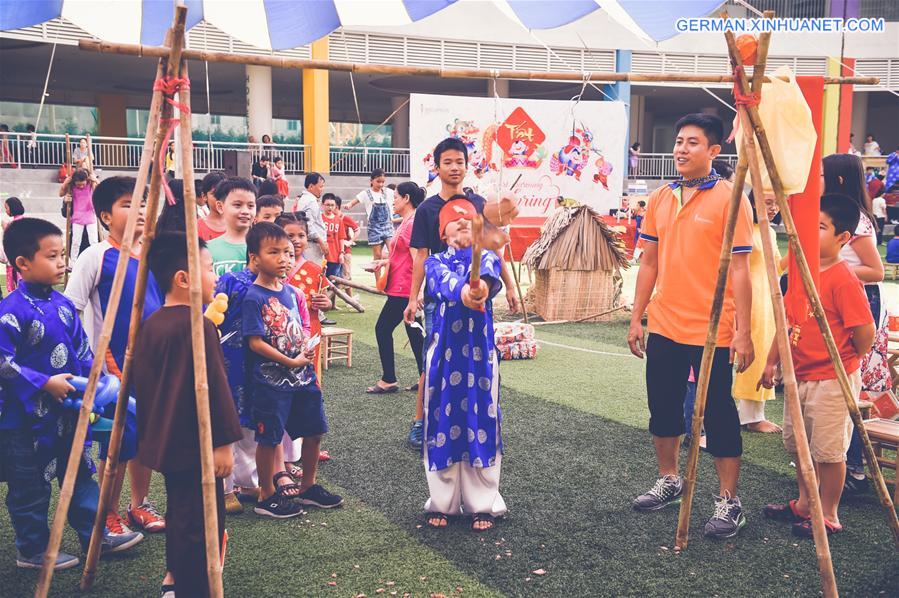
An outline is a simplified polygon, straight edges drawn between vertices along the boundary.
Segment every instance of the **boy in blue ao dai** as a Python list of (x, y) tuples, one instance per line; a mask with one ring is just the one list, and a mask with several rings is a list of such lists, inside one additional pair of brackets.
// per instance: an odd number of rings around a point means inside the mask
[(461, 199), (448, 202), (440, 212), (440, 230), (449, 247), (446, 251), (430, 256), (425, 263), (426, 291), (437, 303), (433, 331), (426, 354), (423, 457), (430, 494), (424, 509), (430, 513), (428, 523), (436, 528), (446, 525), (446, 516), (458, 515), (463, 512), (474, 516), (473, 530), (491, 529), (494, 518), (506, 513), (506, 505), (498, 490), (502, 453), (498, 358), (494, 343), (492, 299), (501, 289), (501, 261), (495, 253), (485, 250), (481, 258), (481, 278), (478, 287), (472, 289), (469, 284), (472, 256), (470, 223), (476, 211), (470, 202)]
[[(52, 223), (33, 218), (23, 218), (11, 224), (4, 237), (4, 251), (23, 278), (17, 288), (0, 305), (0, 465), (0, 479), (8, 483), (6, 503), (15, 534), (18, 568), (40, 568), (49, 539), (48, 517), (51, 495), (51, 480), (63, 481), (79, 411), (63, 407), (62, 400), (74, 389), (67, 380), (73, 376), (87, 376), (94, 360), (90, 345), (72, 302), (51, 287), (61, 281), (65, 268), (62, 234)], [(100, 491), (92, 476), (95, 471), (87, 442), (78, 469), (68, 514), (69, 523), (75, 530), (82, 548), (86, 551), (90, 540)], [(126, 549), (140, 541), (143, 535), (132, 532), (113, 538), (107, 532), (101, 546), (102, 554)], [(57, 570), (78, 565), (76, 557), (60, 551), (55, 564)]]

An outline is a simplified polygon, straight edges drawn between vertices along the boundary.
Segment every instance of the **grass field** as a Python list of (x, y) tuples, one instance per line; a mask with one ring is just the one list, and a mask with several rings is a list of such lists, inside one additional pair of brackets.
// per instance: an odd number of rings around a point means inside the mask
[[(805, 596), (818, 594), (819, 586), (813, 543), (792, 538), (787, 527), (761, 518), (763, 504), (795, 496), (793, 471), (778, 436), (744, 433), (745, 459), (739, 491), (750, 522), (739, 537), (725, 543), (702, 538), (702, 527), (712, 510), (712, 493), (717, 489), (711, 458), (702, 455), (689, 548), (677, 555), (673, 549), (677, 510), (638, 515), (629, 508), (632, 497), (646, 490), (656, 476), (647, 423), (643, 363), (626, 354), (626, 324), (573, 324), (539, 328), (538, 338), (555, 344), (542, 346), (536, 360), (502, 364), (505, 454), (501, 489), (511, 510), (493, 531), (477, 535), (460, 523), (440, 532), (426, 528), (421, 510), (428, 492), (419, 456), (403, 445), (414, 408), (412, 393), (372, 396), (363, 392), (380, 374), (373, 330), (381, 302), (377, 297), (361, 295), (367, 313), (336, 312), (339, 325), (355, 329), (353, 368), (335, 367), (323, 375), (331, 432), (324, 442), (334, 459), (321, 468), (322, 483), (347, 497), (346, 507), (330, 512), (314, 511), (305, 518), (277, 522), (247, 513), (227, 519), (230, 541), (224, 579), (227, 596), (426, 596), (432, 593), (468, 596), (682, 596)], [(839, 588), (844, 596), (896, 595), (899, 584), (899, 561), (875, 496), (847, 499), (840, 515), (847, 530), (832, 540), (831, 547)], [(164, 537), (152, 536), (128, 553), (102, 562), (93, 596), (151, 596), (157, 594), (164, 565)], [(0, 516), (0, 575), (2, 596), (30, 596), (37, 574), (16, 570), (12, 531), (5, 513)], [(400, 385), (414, 382), (414, 363), (400, 328), (396, 334)], [(75, 593), (80, 569), (56, 573), (52, 595), (65, 596)], [(162, 477), (154, 476), (151, 497), (164, 506)], [(67, 529), (62, 548), (79, 553), (75, 535)], [(781, 399), (768, 405), (768, 415), (780, 422)], [(357, 267), (367, 259), (357, 254)]]

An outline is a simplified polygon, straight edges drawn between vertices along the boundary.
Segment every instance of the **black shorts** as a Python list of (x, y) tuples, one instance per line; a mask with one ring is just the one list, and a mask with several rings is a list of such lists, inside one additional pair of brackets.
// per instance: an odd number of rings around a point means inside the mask
[(260, 385), (253, 390), (252, 405), (252, 414), (256, 432), (254, 441), (265, 446), (276, 446), (280, 444), (285, 431), (291, 439), (313, 437), (327, 433), (328, 427), (321, 390), (314, 381), (302, 389), (283, 391)]
[[(646, 354), (647, 363), (646, 372), (647, 395), (650, 414), (649, 430), (655, 437), (676, 437), (685, 433), (683, 409), (686, 389), (691, 366), (698, 380), (703, 347), (677, 343), (659, 334), (650, 334), (647, 341)], [(742, 453), (742, 443), (738, 413), (731, 392), (733, 379), (732, 366), (729, 362), (729, 348), (716, 348), (713, 359), (704, 418), (708, 452), (715, 457), (739, 457)]]

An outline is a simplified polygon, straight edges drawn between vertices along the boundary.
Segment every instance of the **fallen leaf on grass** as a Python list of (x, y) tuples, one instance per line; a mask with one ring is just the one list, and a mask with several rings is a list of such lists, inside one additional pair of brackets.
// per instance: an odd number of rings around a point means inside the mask
[(431, 593), (429, 598), (446, 598), (446, 596), (442, 593)]
[(546, 572), (543, 568), (532, 571), (532, 573), (535, 575), (542, 576), (546, 574)]
[(525, 580), (527, 582), (531, 581), (531, 578), (530, 577), (526, 577)]
[(395, 586), (396, 584), (396, 582), (394, 581), (389, 581), (384, 585), (389, 586)]
[(423, 581), (427, 581), (428, 578), (425, 576), (421, 576), (420, 579), (420, 581), (425, 582)]
[(333, 572), (330, 577), (333, 578), (337, 578), (337, 573), (335, 572)]
[(378, 588), (376, 591), (377, 594), (381, 594), (385, 592), (385, 589), (383, 588)]
[(337, 582), (334, 581), (330, 581), (329, 583), (328, 581), (328, 585), (332, 587), (336, 587), (337, 586)]

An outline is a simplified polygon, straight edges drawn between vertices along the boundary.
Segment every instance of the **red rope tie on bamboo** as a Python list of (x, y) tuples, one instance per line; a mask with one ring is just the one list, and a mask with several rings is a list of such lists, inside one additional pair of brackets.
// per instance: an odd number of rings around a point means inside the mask
[[(173, 99), (174, 94), (182, 90), (190, 90), (190, 83), (188, 78), (174, 77), (162, 77), (154, 81), (153, 90), (162, 92), (165, 97), (166, 102), (186, 114), (190, 114), (191, 110), (188, 106)], [(165, 171), (165, 156), (172, 134), (181, 121), (178, 117), (169, 119), (161, 119), (161, 123), (170, 125), (167, 130), (159, 151), (158, 164), (159, 171), (162, 175), (161, 181), (168, 205), (175, 205), (176, 200), (164, 175)]]
[(733, 68), (734, 80), (733, 94), (735, 99), (735, 104), (738, 106), (743, 106), (747, 107), (759, 105), (761, 98), (760, 92), (751, 92), (747, 94), (742, 94), (740, 82), (745, 75), (744, 67), (741, 65)]

